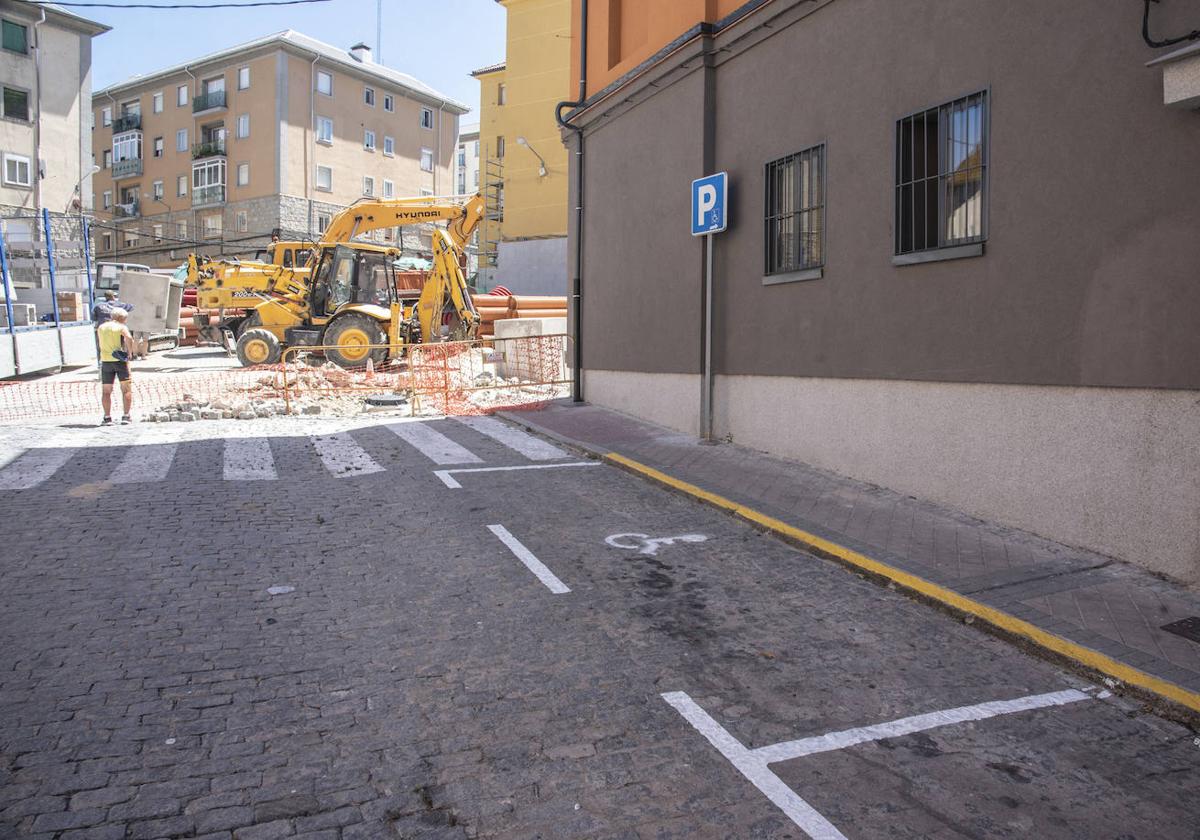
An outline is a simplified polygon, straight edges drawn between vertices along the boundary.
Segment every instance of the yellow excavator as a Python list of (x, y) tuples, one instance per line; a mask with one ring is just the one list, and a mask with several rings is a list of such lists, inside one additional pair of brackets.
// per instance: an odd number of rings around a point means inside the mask
[[(345, 368), (397, 358), (408, 344), (474, 338), (479, 322), (460, 263), (464, 247), (483, 216), (485, 204), (482, 194), (466, 198), (459, 196), (398, 199), (365, 199), (336, 214), (303, 266), (254, 261), (214, 260), (193, 254), (188, 257), (187, 284), (196, 287), (199, 308), (249, 310), (246, 315), (226, 320), (218, 326), (225, 341), (236, 336), (235, 350), (240, 362), (247, 366), (276, 363), (286, 347), (304, 346), (323, 347), (327, 359)], [(433, 267), (421, 290), (401, 288), (394, 265), (400, 249), (355, 240), (373, 230), (433, 222)], [(292, 251), (275, 243), (271, 259)]]

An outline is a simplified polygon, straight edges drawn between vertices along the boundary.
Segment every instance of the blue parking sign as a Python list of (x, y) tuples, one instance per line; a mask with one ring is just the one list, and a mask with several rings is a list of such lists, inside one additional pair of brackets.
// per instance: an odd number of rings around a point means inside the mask
[(691, 232), (694, 237), (724, 231), (727, 223), (727, 201), (728, 179), (726, 172), (719, 172), (692, 182), (692, 213)]

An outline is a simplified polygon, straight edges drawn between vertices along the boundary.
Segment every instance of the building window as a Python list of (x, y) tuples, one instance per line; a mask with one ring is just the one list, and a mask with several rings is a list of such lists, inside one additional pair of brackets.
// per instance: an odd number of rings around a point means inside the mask
[(478, 189), (480, 182), (480, 174), (478, 169), (473, 171), (473, 186)]
[(111, 209), (112, 207), (113, 194), (111, 190), (107, 190), (102, 193), (102, 208), (106, 210)]
[(152, 184), (152, 197), (157, 200), (162, 200), (165, 196), (164, 182), (161, 180), (155, 180)]
[(243, 210), (236, 213), (236, 228), (238, 232), (248, 232), (248, 219), (247, 212)]
[(897, 124), (896, 147), (896, 230), (895, 251), (897, 255), (983, 242), (987, 234), (987, 93), (980, 92), (899, 120)]
[(102, 126), (107, 127), (111, 126), (112, 122), (112, 111), (111, 107), (105, 107), (101, 109), (101, 122)]
[(496, 137), (496, 155), (497, 159), (503, 159), (505, 155), (505, 139), (502, 135)]
[(363, 195), (369, 197), (374, 195), (374, 178), (371, 176), (363, 176)]
[(124, 236), (124, 243), (126, 247), (138, 246), (139, 238), (137, 232), (126, 232)]
[(238, 186), (248, 186), (250, 182), (250, 167), (249, 163), (240, 163), (237, 167), (237, 172), (236, 174)]
[(383, 182), (383, 198), (394, 198), (394, 182), (390, 180), (386, 179)]
[(375, 132), (370, 130), (364, 130), (364, 136), (363, 145), (366, 150), (374, 151), (376, 147), (376, 139)]
[(325, 117), (317, 117), (317, 142), (328, 144), (332, 144), (333, 138), (333, 123), (332, 119)]
[(332, 191), (332, 171), (331, 167), (325, 166), (317, 166), (316, 171), (316, 189), (323, 191)]
[(460, 167), (465, 167), (466, 163), (466, 152), (465, 145), (460, 145), (458, 148), (457, 165)]
[(432, 197), (432, 190), (425, 188), (421, 188), (419, 192), (420, 197)]
[(364, 87), (364, 103), (371, 107), (375, 107), (375, 90), (370, 87)]
[(819, 145), (769, 163), (765, 166), (765, 273), (771, 275), (817, 268), (824, 264), (825, 146)]
[(395, 148), (395, 142), (394, 138), (385, 135), (383, 150), (384, 155), (391, 157), (394, 156)]
[(188, 129), (184, 128), (177, 131), (176, 140), (176, 148), (177, 152), (185, 152), (189, 150), (188, 141)]
[(161, 113), (164, 108), (164, 96), (163, 92), (157, 92), (152, 95), (152, 113)]
[(203, 234), (204, 238), (220, 238), (223, 228), (223, 219), (222, 215), (218, 214), (203, 217)]
[(153, 237), (156, 243), (161, 243), (164, 232), (164, 226), (160, 223), (152, 224)]
[(240, 139), (248, 138), (250, 135), (250, 114), (242, 114), (237, 117), (236, 124), (236, 137)]
[(102, 164), (104, 169), (111, 169), (112, 161), (112, 152), (109, 148), (102, 151)]
[(109, 233), (104, 233), (102, 237), (102, 250), (107, 251), (112, 251), (112, 235)]
[(433, 172), (433, 150), (426, 148), (422, 148), (420, 154), (420, 166), (423, 171), (429, 172)]
[(238, 90), (244, 90), (249, 88), (250, 84), (250, 67), (242, 67), (238, 69), (237, 84)]
[(193, 206), (225, 201), (226, 169), (226, 162), (224, 158), (211, 158), (199, 163), (193, 164), (192, 177)]
[(389, 94), (385, 94), (383, 100), (384, 110), (390, 112), (394, 112), (394, 97)]
[(187, 188), (188, 180), (187, 175), (180, 175), (177, 179), (177, 196), (182, 197), (187, 196), (188, 186)]
[(2, 20), (2, 46), (4, 50), (24, 54), (28, 54), (28, 31), (27, 27), (13, 21)]
[(31, 158), (7, 153), (3, 153), (3, 180), (6, 185), (25, 187), (32, 187)]
[(4, 86), (2, 98), (2, 112), (0, 116), (11, 119), (25, 121), (30, 121), (29, 104), (29, 92), (22, 89)]
[(116, 161), (137, 160), (142, 158), (142, 135), (140, 131), (136, 131), (114, 136), (113, 141), (113, 159)]
[(477, 158), (480, 153), (480, 140), (475, 140), (473, 146), (473, 156)]
[(503, 83), (499, 83), (497, 89), (497, 104), (502, 106), (506, 104), (506, 85)]
[(426, 129), (433, 129), (433, 113), (432, 109), (426, 108), (421, 108), (420, 115), (420, 127)]
[(181, 107), (185, 107), (189, 105), (189, 101), (188, 84), (184, 84), (177, 87), (177, 106)]
[(164, 137), (156, 137), (153, 141), (153, 156), (157, 158), (163, 157), (164, 153)]
[(317, 213), (317, 223), (318, 233), (323, 234), (328, 229), (331, 219), (330, 214)]
[(332, 76), (329, 72), (318, 71), (316, 78), (316, 86), (317, 92), (325, 95), (332, 96)]
[(187, 220), (180, 220), (176, 222), (176, 236), (182, 239), (186, 239), (187, 235)]

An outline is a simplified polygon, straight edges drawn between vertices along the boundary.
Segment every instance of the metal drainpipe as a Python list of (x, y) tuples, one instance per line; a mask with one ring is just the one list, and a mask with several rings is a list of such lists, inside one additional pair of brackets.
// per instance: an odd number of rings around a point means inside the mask
[[(309, 240), (313, 239), (314, 200), (312, 194), (312, 180), (315, 176), (315, 148), (316, 144), (315, 123), (315, 80), (316, 66), (320, 58), (319, 53), (314, 53), (310, 68), (310, 116), (308, 130), (308, 158), (305, 175), (305, 194), (307, 201), (307, 236)], [(316, 248), (312, 255), (316, 257)]]
[(42, 112), (41, 101), (42, 86), (41, 77), (41, 49), (39, 28), (46, 22), (46, 13), (44, 7), (40, 7), (40, 19), (34, 23), (35, 90), (34, 141), (34, 160), (35, 188), (34, 192), (35, 212), (40, 214), (43, 204), (43, 177), (40, 151), (41, 145), (41, 116)]
[(587, 98), (588, 5), (588, 0), (581, 0), (580, 59), (580, 72), (578, 100), (559, 102), (555, 108), (555, 118), (560, 127), (575, 132), (577, 144), (576, 224), (577, 228), (575, 269), (572, 281), (572, 300), (575, 312), (573, 359), (573, 402), (582, 402), (584, 398), (582, 380), (582, 294), (584, 226), (584, 130), (568, 123), (562, 116), (562, 110), (567, 107), (577, 108), (584, 104)]

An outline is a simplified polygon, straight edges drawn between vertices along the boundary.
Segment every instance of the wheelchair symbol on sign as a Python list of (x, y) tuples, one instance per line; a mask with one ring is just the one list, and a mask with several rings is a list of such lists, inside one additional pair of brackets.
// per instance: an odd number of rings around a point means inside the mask
[(638, 555), (652, 556), (656, 555), (660, 547), (673, 545), (677, 542), (684, 543), (699, 543), (707, 540), (706, 535), (694, 534), (687, 534), (667, 537), (653, 538), (641, 533), (623, 533), (608, 536), (604, 541), (611, 547), (628, 550), (637, 550)]

